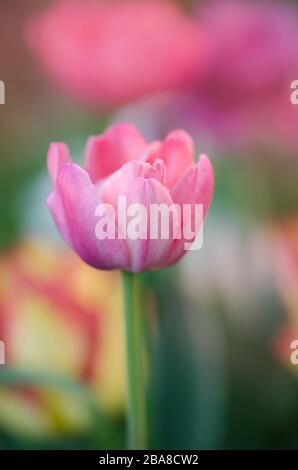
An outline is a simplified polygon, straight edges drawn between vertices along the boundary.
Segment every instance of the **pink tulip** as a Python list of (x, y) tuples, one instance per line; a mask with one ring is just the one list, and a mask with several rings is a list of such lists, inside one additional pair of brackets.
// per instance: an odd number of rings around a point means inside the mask
[(201, 59), (205, 48), (203, 36), (196, 26), (195, 21), (189, 18), (176, 6), (168, 0), (126, 0), (122, 1), (60, 0), (36, 15), (30, 20), (27, 29), (27, 35), (30, 47), (48, 76), (65, 91), (83, 103), (94, 106), (115, 106), (150, 94), (180, 87), (187, 83), (200, 67)]
[[(146, 238), (131, 239), (127, 238), (99, 239), (96, 235), (96, 228), (99, 218), (95, 213), (99, 204), (110, 204), (117, 212), (119, 196), (124, 196), (129, 204), (142, 204), (148, 211), (151, 204), (164, 204), (169, 207), (176, 203), (178, 208), (185, 204), (202, 204), (205, 217), (211, 201), (213, 190), (213, 169), (207, 156), (202, 155), (197, 163), (193, 163), (194, 151), (191, 137), (185, 131), (177, 130), (169, 134), (163, 142), (147, 143), (134, 127), (127, 125), (115, 125), (101, 135), (89, 138), (86, 148), (84, 170), (72, 162), (67, 146), (61, 143), (51, 143), (48, 154), (48, 167), (55, 189), (49, 196), (47, 202), (57, 226), (64, 239), (85, 262), (99, 269), (120, 269), (135, 272), (166, 267), (179, 260), (186, 253), (184, 237), (176, 239), (172, 230), (167, 240), (160, 237), (153, 239), (147, 234)], [(181, 223), (185, 224), (190, 221), (182, 218)], [(120, 226), (123, 222), (118, 218), (116, 222)], [(200, 227), (196, 227), (196, 235)], [(192, 212), (189, 217), (194, 217)]]

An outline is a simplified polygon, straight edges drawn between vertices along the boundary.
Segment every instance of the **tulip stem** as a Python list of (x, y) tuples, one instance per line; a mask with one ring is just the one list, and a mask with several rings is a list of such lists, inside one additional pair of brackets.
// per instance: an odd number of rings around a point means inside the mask
[(132, 273), (123, 272), (123, 276), (125, 307), (126, 339), (127, 363), (128, 408), (128, 444), (130, 449), (135, 450), (139, 449), (144, 450), (147, 448), (147, 430), (146, 407), (146, 399), (144, 369), (144, 341), (142, 315), (140, 297), (140, 283), (137, 275)]

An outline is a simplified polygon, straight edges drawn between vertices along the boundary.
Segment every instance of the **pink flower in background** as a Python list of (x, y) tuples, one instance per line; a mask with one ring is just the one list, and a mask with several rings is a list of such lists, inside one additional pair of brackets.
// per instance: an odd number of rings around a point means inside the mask
[(182, 115), (185, 123), (186, 118), (192, 130), (196, 129), (199, 135), (208, 135), (212, 143), (217, 145), (221, 152), (226, 149), (246, 150), (259, 144), (266, 144), (269, 148), (295, 151), (298, 146), (298, 110), (290, 101), (290, 83), (298, 77), (298, 15), (296, 7), (288, 2), (244, 0), (210, 1), (199, 3), (198, 24), (209, 34), (210, 48), (208, 70), (195, 89), (179, 102), (175, 103), (178, 123)]
[[(179, 260), (186, 252), (183, 238), (174, 239), (173, 234), (166, 239), (152, 239), (149, 235), (144, 239), (97, 239), (95, 231), (99, 218), (95, 214), (99, 204), (109, 204), (117, 210), (119, 196), (125, 196), (128, 204), (141, 204), (147, 208), (152, 204), (164, 204), (168, 206), (188, 204), (202, 204), (206, 215), (213, 194), (213, 172), (211, 164), (206, 156), (202, 155), (198, 163), (193, 163), (194, 151), (191, 137), (184, 131), (178, 130), (169, 134), (163, 142), (147, 143), (134, 127), (127, 125), (115, 125), (99, 136), (89, 138), (86, 149), (84, 170), (71, 161), (67, 145), (54, 143), (50, 147), (48, 155), (48, 168), (54, 184), (54, 190), (48, 198), (48, 205), (58, 228), (64, 239), (85, 262), (99, 269), (121, 269), (135, 272), (166, 267)], [(121, 221), (117, 219), (117, 223), (121, 226)]]
[(63, 90), (82, 102), (92, 106), (115, 106), (151, 94), (178, 88), (186, 84), (200, 68), (201, 58), (203, 54), (205, 41), (194, 20), (190, 18), (171, 2), (166, 0), (130, 0), (124, 1), (60, 0), (31, 18), (27, 26), (27, 37), (33, 53), (47, 74)]

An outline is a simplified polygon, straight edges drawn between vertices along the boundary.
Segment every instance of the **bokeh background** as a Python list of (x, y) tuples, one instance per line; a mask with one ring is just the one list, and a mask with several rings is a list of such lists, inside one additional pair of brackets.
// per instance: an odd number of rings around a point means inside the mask
[(59, 238), (44, 201), (51, 188), (46, 169), (46, 153), (50, 141), (67, 141), (76, 160), (81, 160), (88, 135), (101, 133), (110, 122), (133, 122), (148, 139), (161, 138), (174, 127), (188, 130), (195, 140), (197, 153), (206, 152), (214, 164), (216, 179), (214, 200), (204, 230), (204, 247), (198, 252), (189, 253), (176, 267), (142, 276), (150, 358), (148, 397), (151, 448), (172, 449), (273, 449), (298, 447), (298, 365), (291, 364), (291, 341), (298, 338), (298, 107), (291, 103), (291, 82), (298, 79), (298, 1), (250, 0), (94, 0), (36, 1), (0, 0), (0, 78), (6, 85), (6, 103), (0, 107), (0, 338), (5, 344), (6, 365), (0, 365), (0, 449), (108, 449), (125, 447), (125, 359), (122, 316), (122, 291), (119, 273), (94, 271), (68, 250)]

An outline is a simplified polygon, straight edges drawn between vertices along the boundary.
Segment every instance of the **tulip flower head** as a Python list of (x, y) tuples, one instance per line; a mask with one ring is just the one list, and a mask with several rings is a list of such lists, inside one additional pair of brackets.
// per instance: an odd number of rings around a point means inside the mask
[(48, 168), (55, 188), (46, 201), (57, 226), (64, 239), (85, 262), (98, 269), (119, 269), (136, 272), (167, 267), (180, 259), (192, 246), (201, 230), (203, 221), (211, 201), (213, 190), (213, 169), (207, 156), (201, 155), (198, 163), (194, 163), (194, 151), (192, 139), (186, 132), (179, 130), (172, 132), (162, 141), (147, 143), (134, 127), (127, 125), (115, 125), (101, 135), (89, 138), (86, 147), (84, 169), (72, 162), (68, 147), (62, 143), (51, 143), (48, 154)]

